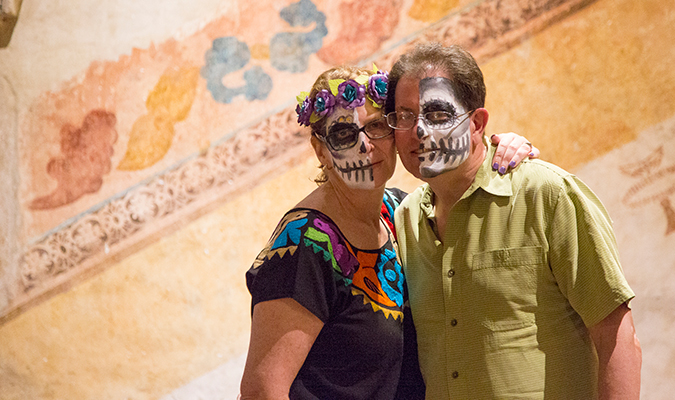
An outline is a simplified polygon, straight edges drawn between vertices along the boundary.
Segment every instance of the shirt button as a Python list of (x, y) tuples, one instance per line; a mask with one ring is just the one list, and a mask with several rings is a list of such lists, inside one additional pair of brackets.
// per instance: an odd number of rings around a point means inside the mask
[(459, 375), (458, 371), (453, 371), (452, 374), (452, 378), (456, 379), (456, 377), (457, 379)]
[(457, 325), (458, 321), (456, 319), (452, 319), (451, 322), (451, 324), (453, 327)]
[(455, 273), (454, 269), (450, 269), (447, 274), (450, 278), (454, 276), (455, 274)]

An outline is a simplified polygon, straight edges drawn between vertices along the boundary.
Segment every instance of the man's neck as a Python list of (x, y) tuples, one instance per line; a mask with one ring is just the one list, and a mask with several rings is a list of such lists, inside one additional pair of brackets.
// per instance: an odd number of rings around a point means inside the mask
[(476, 147), (466, 161), (456, 169), (427, 180), (434, 194), (433, 201), (439, 237), (442, 241), (444, 233), (446, 220), (450, 211), (474, 182), (476, 175), (482, 164), (487, 154), (487, 149), (481, 141)]

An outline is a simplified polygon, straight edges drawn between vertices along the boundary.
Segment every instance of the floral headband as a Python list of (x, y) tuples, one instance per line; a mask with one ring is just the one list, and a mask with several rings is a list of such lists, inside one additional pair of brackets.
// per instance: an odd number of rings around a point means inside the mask
[(319, 91), (314, 99), (310, 98), (309, 92), (302, 92), (296, 98), (298, 102), (296, 109), (298, 124), (307, 126), (318, 121), (322, 118), (331, 115), (337, 105), (345, 109), (352, 109), (365, 105), (366, 96), (375, 108), (381, 108), (385, 102), (388, 86), (388, 73), (381, 71), (373, 64), (373, 75), (361, 75), (353, 79), (335, 79), (329, 80), (330, 91), (325, 89)]

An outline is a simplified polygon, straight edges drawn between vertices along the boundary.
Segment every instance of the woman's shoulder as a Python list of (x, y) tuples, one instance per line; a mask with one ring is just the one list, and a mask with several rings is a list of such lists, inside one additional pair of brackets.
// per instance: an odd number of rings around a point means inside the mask
[(337, 225), (332, 219), (322, 212), (315, 209), (303, 207), (294, 207), (283, 216), (274, 232), (273, 237), (277, 237), (285, 233), (291, 236), (303, 236), (307, 235), (310, 228), (317, 229), (322, 232), (331, 231), (335, 231), (339, 232)]
[(397, 205), (408, 195), (408, 193), (398, 188), (385, 188), (385, 191), (383, 200), (386, 202), (390, 202)]

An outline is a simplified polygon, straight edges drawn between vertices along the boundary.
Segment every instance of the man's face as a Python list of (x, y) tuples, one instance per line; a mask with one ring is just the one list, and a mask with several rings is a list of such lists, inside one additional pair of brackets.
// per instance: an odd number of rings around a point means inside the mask
[(455, 169), (468, 158), (471, 146), (470, 115), (456, 98), (449, 79), (441, 76), (426, 77), (421, 80), (404, 76), (398, 83), (396, 93), (396, 112), (408, 111), (426, 118), (419, 118), (416, 125), (408, 130), (396, 130), (396, 141), (399, 154), (404, 165), (412, 174), (422, 179), (435, 177), (445, 172)]

